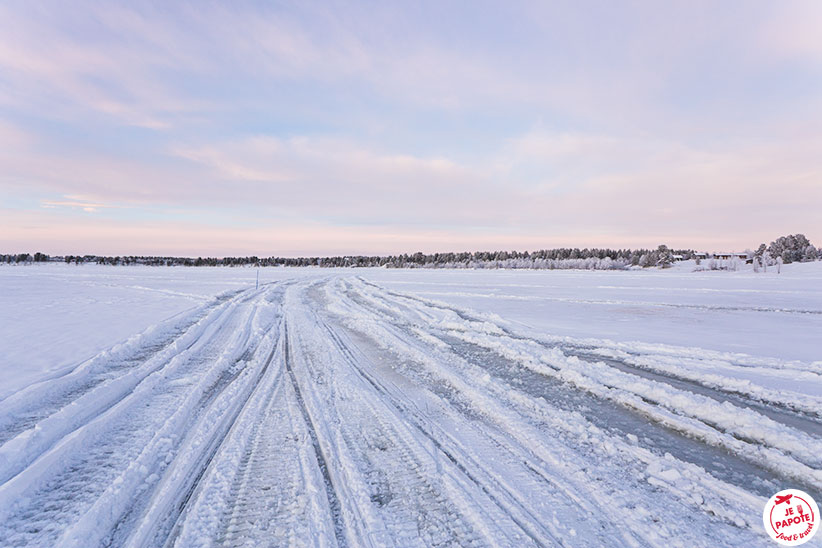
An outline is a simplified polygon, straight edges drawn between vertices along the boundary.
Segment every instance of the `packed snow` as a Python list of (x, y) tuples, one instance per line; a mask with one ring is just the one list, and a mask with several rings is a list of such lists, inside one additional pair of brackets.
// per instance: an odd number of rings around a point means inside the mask
[(586, 271), (337, 269), (132, 267), (48, 265), (0, 267), (0, 336), (4, 351), (0, 366), (0, 546), (556, 546), (771, 546), (760, 517), (767, 498), (784, 488), (799, 488), (822, 500), (822, 262), (784, 265), (781, 272), (723, 271), (694, 272), (692, 263), (664, 270)]

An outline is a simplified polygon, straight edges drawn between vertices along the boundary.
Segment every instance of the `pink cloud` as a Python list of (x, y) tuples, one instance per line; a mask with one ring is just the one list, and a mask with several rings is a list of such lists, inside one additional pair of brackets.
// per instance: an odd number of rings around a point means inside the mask
[[(174, 209), (201, 217), (235, 207), (237, 222), (266, 226), (275, 218), (289, 234), (322, 235), (281, 241), (289, 250), (296, 241), (305, 242), (307, 254), (343, 236), (352, 244), (376, 250), (382, 240), (368, 235), (372, 230), (386, 233), (389, 240), (413, 249), (443, 245), (466, 246), (544, 247), (550, 244), (591, 246), (654, 245), (660, 242), (685, 246), (723, 237), (731, 248), (754, 246), (783, 232), (802, 232), (819, 242), (822, 230), (815, 204), (822, 202), (822, 161), (817, 154), (822, 141), (809, 139), (800, 146), (771, 143), (717, 147), (696, 147), (655, 139), (617, 138), (608, 135), (535, 131), (516, 138), (470, 167), (444, 157), (424, 157), (381, 151), (344, 139), (255, 137), (172, 149), (179, 162), (164, 166), (94, 157), (45, 158), (34, 149), (5, 156), (6, 173), (26, 177), (26, 189), (37, 179), (40, 187), (65, 197), (42, 200), (43, 205), (99, 211), (113, 204), (150, 211)], [(162, 226), (183, 233), (212, 233), (204, 227), (171, 222)], [(255, 231), (241, 227), (229, 233), (244, 241), (258, 241)]]
[(82, 196), (65, 196), (66, 200), (43, 200), (41, 203), (41, 207), (48, 209), (55, 208), (61, 208), (80, 209), (86, 212), (92, 213), (96, 212), (100, 209), (104, 209), (117, 208), (118, 206), (100, 203), (98, 202), (90, 201)]

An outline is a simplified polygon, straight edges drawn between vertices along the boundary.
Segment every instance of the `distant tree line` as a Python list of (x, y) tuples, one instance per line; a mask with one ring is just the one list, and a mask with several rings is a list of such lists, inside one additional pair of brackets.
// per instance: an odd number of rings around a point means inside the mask
[(10, 254), (0, 254), (0, 263), (15, 263), (48, 262), (51, 260), (51, 256), (38, 252), (33, 255), (28, 253)]
[(63, 261), (69, 264), (81, 264), (126, 265), (139, 264), (153, 266), (278, 266), (428, 268), (514, 268), (547, 269), (596, 269), (605, 270), (622, 269), (632, 266), (665, 266), (672, 263), (675, 255), (685, 258), (692, 258), (693, 250), (669, 250), (665, 245), (655, 249), (562, 248), (533, 251), (494, 251), (398, 254), (385, 256), (362, 256), (302, 257), (298, 258), (245, 256), (241, 257), (199, 257), (195, 258), (167, 256), (125, 256), (69, 255), (62, 257), (50, 257), (39, 252), (33, 256), (25, 254), (0, 255), (0, 261), (8, 263), (23, 263), (47, 261)]
[[(88, 263), (110, 265), (186, 266), (194, 267), (207, 266), (370, 267), (403, 268), (460, 268), (483, 269), (503, 268), (518, 269), (567, 269), (618, 270), (633, 267), (668, 267), (676, 261), (696, 258), (697, 254), (691, 249), (670, 249), (663, 244), (654, 249), (563, 248), (528, 251), (491, 251), (399, 254), (384, 256), (351, 255), (347, 256), (287, 258), (274, 256), (261, 258), (256, 256), (226, 257), (123, 256), (73, 255), (55, 258), (39, 252), (32, 255), (27, 253), (0, 255), (0, 263), (22, 263), (60, 261), (70, 264)], [(777, 260), (784, 263), (822, 259), (822, 254), (801, 234), (780, 237), (767, 246), (763, 244), (749, 254), (759, 265), (775, 264)]]

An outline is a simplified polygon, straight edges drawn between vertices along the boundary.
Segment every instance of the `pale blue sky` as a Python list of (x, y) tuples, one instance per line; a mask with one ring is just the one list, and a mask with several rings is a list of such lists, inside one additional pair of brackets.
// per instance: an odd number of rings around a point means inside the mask
[(230, 2), (89, 2), (0, 3), (0, 247), (6, 251), (132, 253), (300, 255), (583, 246), (653, 246), (659, 243), (709, 249), (744, 249), (787, 232), (803, 232), (819, 245), (822, 233), (822, 2), (669, 2)]

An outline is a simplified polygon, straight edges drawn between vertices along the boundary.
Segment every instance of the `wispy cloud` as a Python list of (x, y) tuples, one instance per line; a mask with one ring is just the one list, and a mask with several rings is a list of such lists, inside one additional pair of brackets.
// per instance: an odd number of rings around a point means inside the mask
[[(251, 231), (236, 219), (260, 227), (275, 219), (293, 232), (383, 245), (369, 230), (391, 235), (386, 241), (412, 247), (480, 244), (522, 246), (562, 239), (592, 245), (653, 244), (662, 239), (682, 245), (720, 233), (735, 247), (754, 244), (779, 232), (800, 230), (822, 240), (822, 224), (812, 205), (820, 200), (822, 125), (822, 44), (816, 31), (822, 23), (818, 3), (731, 2), (719, 5), (633, 1), (592, 7), (572, 4), (517, 2), (480, 8), (458, 4), (349, 3), (111, 4), (82, 1), (76, 5), (0, 4), (0, 190), (29, 221), (21, 232), (5, 214), (0, 227), (23, 242), (36, 226), (55, 228), (48, 216), (82, 224), (84, 237), (99, 238), (90, 227), (124, 223), (122, 235), (148, 232), (140, 222), (186, 211), (204, 225), (165, 222), (165, 229), (188, 235), (220, 230), (246, 242)], [(311, 253), (324, 239), (305, 236), (303, 253)], [(227, 231), (228, 216), (239, 224)]]
[(80, 209), (88, 213), (94, 213), (101, 209), (117, 208), (119, 206), (110, 205), (92, 201), (84, 200), (82, 196), (66, 196), (64, 200), (43, 200), (41, 203), (41, 207), (46, 208), (61, 208)]

